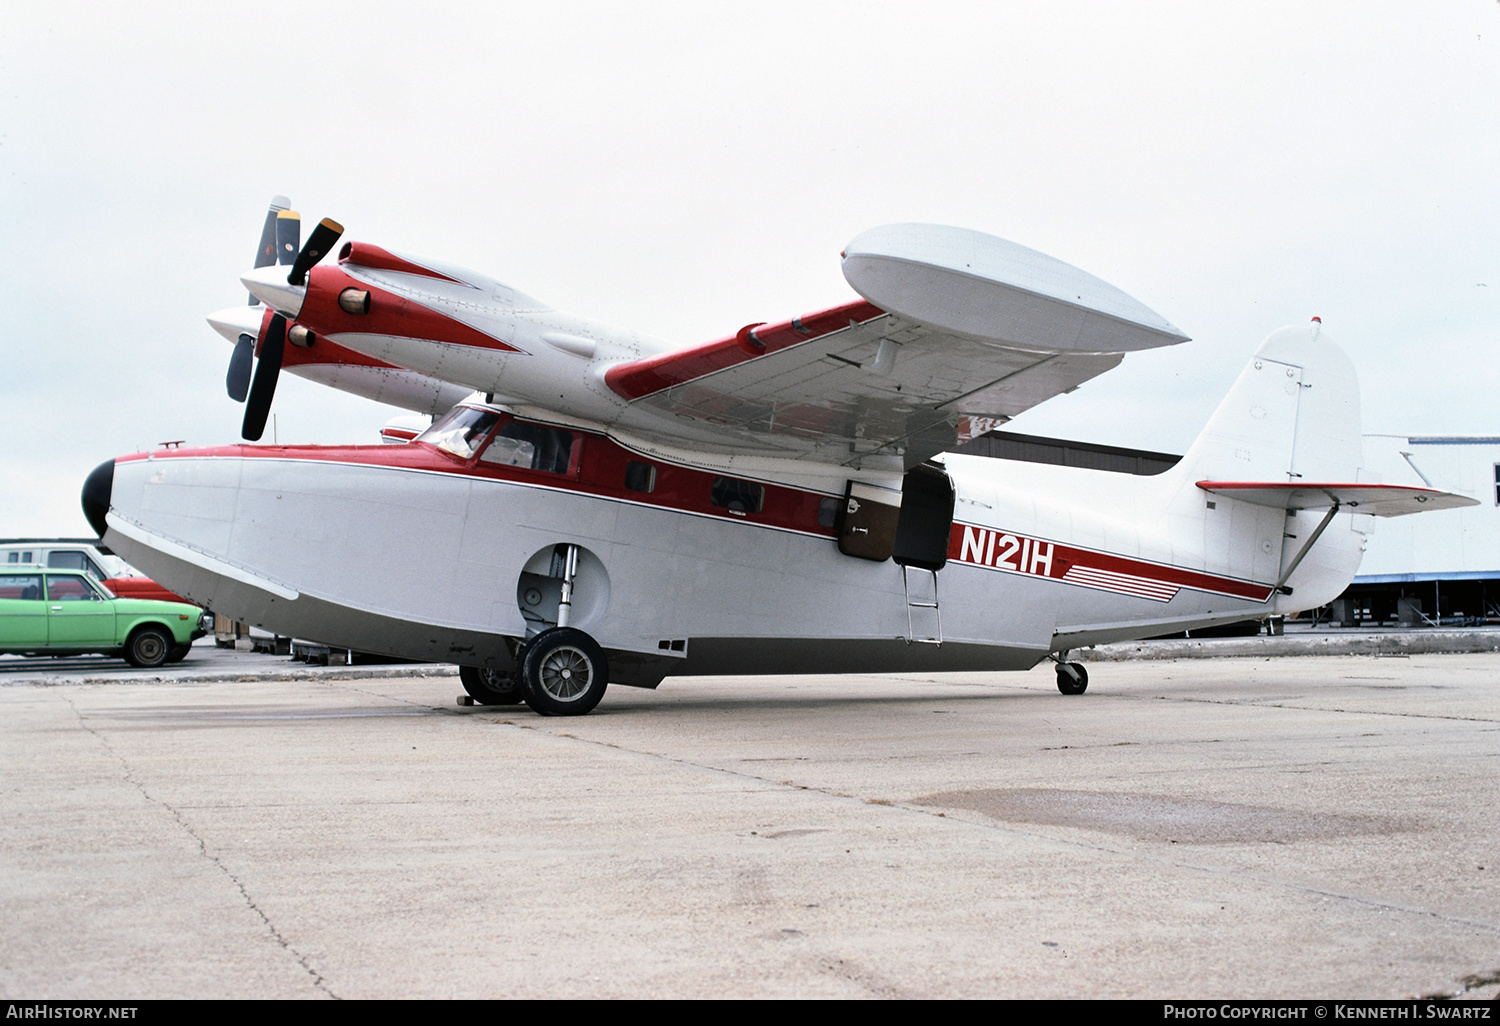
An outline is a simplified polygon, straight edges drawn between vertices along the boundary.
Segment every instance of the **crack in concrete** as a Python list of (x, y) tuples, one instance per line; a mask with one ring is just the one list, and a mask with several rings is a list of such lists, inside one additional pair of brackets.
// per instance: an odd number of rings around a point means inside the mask
[(1251, 708), (1268, 708), (1354, 715), (1382, 716), (1422, 720), (1426, 719), (1483, 723), (1500, 723), (1500, 719), (1485, 717), (1396, 712), (1373, 710), (1298, 705), (1284, 702), (1258, 702), (1223, 699), (1156, 696), (1156, 700), (1163, 700)]
[(68, 695), (62, 694), (62, 698), (69, 706), (82, 728), (96, 739), (122, 767), (124, 779), (139, 791), (147, 801), (166, 810), (183, 830), (198, 846), (200, 854), (216, 868), (232, 883), (243, 899), (246, 905), (262, 922), (270, 935), (309, 975), (315, 988), (335, 1000), (341, 1000), (332, 990), (323, 976), (285, 937), (256, 902), (240, 879), (215, 855), (209, 851), (205, 839), (197, 833), (180, 811), (168, 802), (151, 794), (142, 781), (136, 778), (132, 766), (113, 746), (106, 735), (89, 725), (80, 710)]
[(894, 999), (909, 999), (917, 995), (898, 986), (879, 974), (873, 973), (846, 959), (829, 956), (822, 961), (822, 970), (830, 975), (860, 987), (873, 996)]

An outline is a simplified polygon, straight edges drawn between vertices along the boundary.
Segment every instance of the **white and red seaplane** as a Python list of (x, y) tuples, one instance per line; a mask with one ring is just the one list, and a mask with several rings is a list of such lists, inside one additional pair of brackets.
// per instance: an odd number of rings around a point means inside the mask
[(1119, 364), (1126, 353), (1186, 341), (1181, 331), (1122, 291), (1053, 258), (978, 232), (927, 225), (889, 225), (859, 234), (840, 256), (856, 300), (684, 349), (558, 311), (488, 276), (354, 242), (325, 264), (343, 229), (325, 219), (299, 249), (298, 219), (279, 202), (268, 217), (257, 268), (243, 276), (253, 304), (209, 318), (235, 345), (228, 390), (247, 404), (243, 436), (260, 439), (280, 369), (437, 417), (410, 445), (179, 448), (122, 457), (96, 468), (84, 487), (84, 509), (107, 546), (181, 595), (241, 621), (346, 648), (462, 665), (465, 688), (481, 704), (525, 701), (542, 714), (587, 713), (610, 683), (654, 687), (667, 675), (1027, 669), (1051, 657), (1062, 693), (1083, 693), (1088, 675), (1066, 653), (1083, 646), (1299, 611), (1331, 601), (1356, 573), (1372, 518), (1473, 503), (1440, 490), (1362, 482), (1359, 396), (1353, 365), (1315, 323), (1277, 330), (1259, 347), (1187, 455), (1166, 473), (1142, 476), (950, 454), (961, 417), (1010, 418)]

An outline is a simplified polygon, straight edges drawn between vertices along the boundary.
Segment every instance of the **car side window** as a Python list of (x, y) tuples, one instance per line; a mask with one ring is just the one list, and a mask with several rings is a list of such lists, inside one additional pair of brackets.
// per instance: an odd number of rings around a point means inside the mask
[(29, 601), (40, 600), (42, 597), (41, 576), (0, 574), (0, 599), (7, 599)]
[(101, 597), (90, 587), (81, 576), (71, 575), (49, 575), (47, 586), (49, 600), (54, 602), (83, 601), (102, 601)]
[(87, 573), (96, 580), (103, 581), (107, 576), (83, 551), (54, 551), (48, 554), (47, 565), (50, 569), (60, 569), (81, 570)]

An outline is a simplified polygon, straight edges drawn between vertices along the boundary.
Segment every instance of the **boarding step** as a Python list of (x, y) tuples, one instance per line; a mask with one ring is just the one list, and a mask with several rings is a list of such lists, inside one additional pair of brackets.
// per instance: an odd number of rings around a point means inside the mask
[[(936, 571), (902, 564), (903, 584), (908, 620), (907, 643), (941, 645), (943, 640), (940, 607), (938, 595), (938, 580)], [(920, 589), (924, 573), (927, 579), (926, 594), (917, 593), (914, 597), (913, 582), (914, 573)], [(928, 629), (919, 634), (916, 622), (920, 620), (926, 622), (922, 625)]]

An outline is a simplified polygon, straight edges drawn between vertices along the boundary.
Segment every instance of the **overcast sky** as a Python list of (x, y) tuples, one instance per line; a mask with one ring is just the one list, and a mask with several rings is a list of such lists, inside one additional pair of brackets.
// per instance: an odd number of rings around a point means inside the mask
[[(100, 461), (176, 438), (203, 445), (236, 442), (242, 409), (223, 392), (230, 347), (202, 318), (239, 302), (268, 198), (285, 192), (308, 225), (332, 215), (353, 239), (476, 268), (560, 308), (688, 344), (854, 298), (839, 271), (838, 251), (859, 231), (885, 222), (928, 221), (980, 229), (1061, 258), (1131, 293), (1193, 337), (1192, 343), (1129, 357), (1122, 367), (1017, 419), (1014, 429), (1175, 452), (1188, 445), (1259, 340), (1277, 327), (1318, 315), (1361, 370), (1365, 431), (1500, 435), (1494, 399), (1500, 377), (1500, 5), (1493, 0), (1318, 3), (928, 3), (322, 4), (4, 4), (0, 21), (0, 536), (89, 534), (77, 501), (83, 477)], [(274, 409), (281, 442), (371, 442), (394, 410), (283, 375)]]

